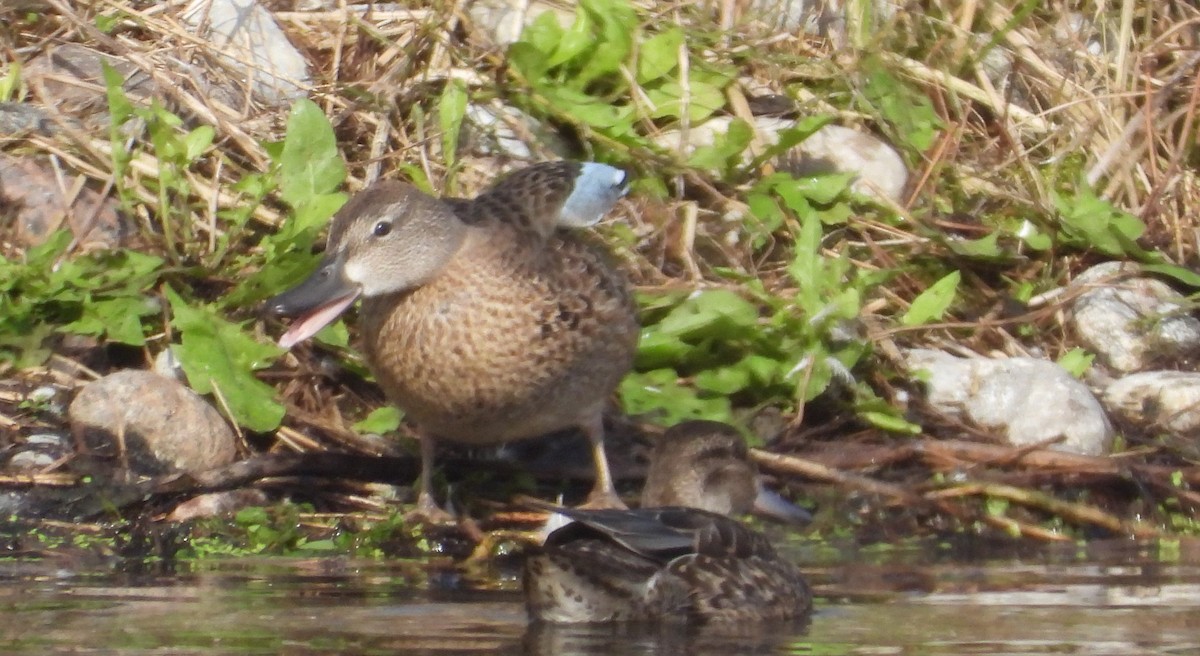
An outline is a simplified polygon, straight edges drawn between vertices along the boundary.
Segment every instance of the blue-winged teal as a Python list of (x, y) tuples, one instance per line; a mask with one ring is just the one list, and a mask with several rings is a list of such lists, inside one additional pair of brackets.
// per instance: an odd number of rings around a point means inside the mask
[(597, 480), (587, 503), (592, 507), (624, 507), (615, 493), (603, 446), (602, 410), (619, 381), (631, 366), (639, 331), (634, 301), (628, 283), (603, 246), (577, 228), (595, 224), (627, 190), (626, 173), (598, 163), (550, 162), (530, 166), (506, 176), (473, 200), (434, 198), (401, 181), (380, 181), (357, 194), (334, 216), (323, 261), (306, 281), (268, 302), (268, 309), (278, 315), (299, 317), (279, 341), (285, 348), (311, 336), (362, 296), (359, 324), (366, 361), (389, 399), (413, 420), (421, 436), (422, 470), (417, 510), (431, 517), (440, 514), (430, 492), (434, 438), (481, 446), (532, 437), (579, 426), (591, 440)]
[[(752, 509), (758, 488), (757, 473), (747, 459), (744, 441), (730, 426), (713, 422), (692, 421), (670, 429), (653, 453), (642, 502), (647, 506), (637, 510), (557, 510), (573, 521), (551, 533), (543, 547), (527, 559), (524, 582), (528, 612), (533, 620), (558, 623), (650, 621), (745, 622), (804, 618), (811, 610), (811, 593), (797, 567), (779, 556), (764, 536), (721, 512), (744, 513)], [(801, 521), (808, 515), (795, 508), (786, 519)], [(677, 505), (655, 508), (663, 502)]]

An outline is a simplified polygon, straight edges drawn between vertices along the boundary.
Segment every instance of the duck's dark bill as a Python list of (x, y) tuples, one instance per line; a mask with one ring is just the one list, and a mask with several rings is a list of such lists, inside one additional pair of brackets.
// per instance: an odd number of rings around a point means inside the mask
[(298, 318), (281, 337), (278, 342), (281, 347), (288, 348), (314, 335), (344, 312), (360, 294), (358, 286), (344, 279), (340, 274), (340, 267), (336, 261), (326, 261), (312, 275), (298, 286), (271, 299), (267, 305), (268, 311), (277, 316), (294, 316)]

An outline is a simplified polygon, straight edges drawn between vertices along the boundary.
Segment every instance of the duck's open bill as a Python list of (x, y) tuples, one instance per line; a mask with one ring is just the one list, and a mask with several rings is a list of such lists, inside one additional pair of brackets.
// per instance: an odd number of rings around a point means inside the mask
[(298, 318), (279, 339), (279, 346), (288, 348), (314, 335), (344, 312), (360, 294), (360, 287), (344, 277), (342, 263), (339, 257), (327, 257), (316, 270), (301, 284), (269, 300), (266, 307), (267, 311), (276, 316)]

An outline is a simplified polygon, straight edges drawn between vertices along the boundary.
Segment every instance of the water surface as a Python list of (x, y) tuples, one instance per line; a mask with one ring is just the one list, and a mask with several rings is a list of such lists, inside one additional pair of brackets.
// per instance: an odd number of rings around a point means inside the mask
[(618, 627), (567, 628), (527, 627), (515, 572), (490, 570), (466, 575), (462, 569), (405, 562), (304, 559), (228, 560), (147, 572), (82, 571), (47, 560), (0, 560), (0, 645), (7, 654), (85, 653), (90, 654), (770, 654), (1200, 654), (1200, 542), (1183, 542), (1165, 547), (1115, 542), (1068, 548), (973, 549), (947, 548), (793, 550), (818, 590), (817, 611), (807, 624), (729, 631)]

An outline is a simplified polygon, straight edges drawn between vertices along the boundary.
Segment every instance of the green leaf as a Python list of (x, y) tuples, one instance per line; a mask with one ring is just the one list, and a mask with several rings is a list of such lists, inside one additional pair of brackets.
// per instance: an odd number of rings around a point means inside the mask
[(293, 104), (289, 114), (286, 137), (279, 161), (281, 198), (294, 208), (300, 209), (313, 198), (333, 192), (343, 183), (345, 176), (345, 167), (340, 155), (332, 127), (319, 107), (310, 100), (302, 99)]
[(463, 83), (455, 79), (451, 79), (446, 84), (439, 100), (438, 115), (442, 136), (442, 145), (443, 157), (448, 168), (452, 167), (456, 160), (459, 138), (468, 102), (467, 92)]
[(867, 57), (859, 63), (865, 73), (861, 94), (857, 98), (868, 106), (863, 109), (872, 115), (879, 115), (891, 124), (893, 137), (917, 152), (924, 152), (933, 146), (938, 131), (942, 129), (942, 124), (928, 96), (922, 92), (913, 88), (897, 77), (883, 61), (876, 57)]
[(698, 292), (690, 297), (669, 313), (658, 325), (658, 331), (692, 342), (707, 338), (726, 338), (738, 335), (742, 329), (755, 326), (759, 318), (759, 311), (757, 307), (730, 290), (717, 289)]
[[(549, 57), (556, 50), (564, 35), (564, 31), (555, 12), (551, 11), (546, 11), (537, 15), (534, 19), (521, 33), (519, 41), (511, 46), (508, 54), (511, 62), (516, 57), (528, 60), (531, 64), (537, 61), (537, 67), (544, 71), (549, 68)], [(535, 80), (541, 76), (532, 76)]]
[(624, 409), (630, 415), (651, 415), (659, 423), (670, 425), (689, 419), (706, 419), (728, 422), (732, 420), (731, 404), (727, 396), (711, 398), (702, 397), (694, 390), (680, 384), (677, 373), (671, 369), (658, 369), (644, 373), (634, 372), (624, 378), (618, 390)]
[(1074, 348), (1061, 356), (1056, 363), (1065, 369), (1073, 376), (1077, 378), (1081, 378), (1091, 366), (1096, 356), (1080, 348)]
[(642, 42), (638, 50), (638, 69), (637, 79), (640, 84), (645, 84), (666, 76), (677, 68), (680, 54), (680, 49), (684, 42), (684, 33), (682, 29), (676, 26), (672, 26), (666, 30)]
[(955, 299), (958, 285), (961, 279), (961, 272), (955, 271), (945, 276), (915, 298), (909, 309), (901, 319), (902, 325), (909, 326), (923, 325), (932, 321), (940, 320)]
[(361, 433), (385, 434), (397, 430), (400, 426), (403, 415), (399, 409), (391, 405), (377, 408), (370, 413), (367, 417), (353, 425), (355, 431)]
[(240, 326), (229, 322), (209, 309), (190, 306), (168, 286), (165, 291), (173, 313), (172, 325), (182, 338), (176, 353), (193, 389), (202, 394), (210, 393), (217, 389), (236, 421), (250, 430), (261, 432), (271, 431), (278, 427), (284, 415), (284, 407), (274, 400), (274, 389), (253, 376), (253, 371), (267, 366), (284, 351), (280, 348), (258, 342), (244, 332)]
[(587, 11), (577, 11), (572, 25), (562, 33), (553, 52), (549, 58), (548, 66), (557, 67), (574, 59), (590, 48), (595, 44), (594, 25), (591, 17)]
[[(699, 122), (708, 118), (725, 105), (725, 97), (722, 89), (714, 85), (691, 81), (687, 90), (687, 114), (690, 121)], [(684, 88), (679, 82), (669, 81), (654, 88), (645, 88), (646, 97), (653, 106), (651, 118), (682, 118), (684, 109)]]
[(858, 417), (876, 427), (890, 432), (907, 434), (912, 435), (919, 435), (922, 429), (920, 425), (914, 424), (894, 415), (883, 412), (874, 411), (858, 412)]
[(643, 329), (639, 342), (636, 360), (636, 366), (640, 369), (646, 370), (669, 366), (682, 360), (694, 347), (680, 339), (677, 335), (664, 333), (656, 323), (655, 325)]
[(1195, 288), (1200, 288), (1200, 275), (1188, 268), (1176, 265), (1164, 264), (1145, 264), (1141, 266), (1145, 272), (1158, 274), (1170, 277), (1185, 285)]
[(1006, 254), (999, 245), (1000, 232), (996, 231), (978, 239), (949, 239), (944, 243), (956, 254), (975, 259), (986, 260), (997, 260), (1003, 258)]
[(202, 125), (190, 131), (184, 139), (185, 148), (184, 157), (187, 163), (193, 162), (201, 156), (205, 150), (211, 146), (216, 133), (212, 126)]
[(1096, 196), (1094, 191), (1086, 185), (1080, 185), (1073, 196), (1055, 193), (1054, 201), (1063, 230), (1077, 245), (1098, 250), (1110, 256), (1140, 255), (1142, 250), (1133, 243), (1145, 230), (1145, 225), (1136, 217), (1115, 207), (1106, 200)]
[(751, 142), (753, 135), (752, 130), (746, 122), (740, 119), (734, 119), (725, 134), (717, 134), (712, 145), (702, 146), (695, 149), (688, 159), (688, 165), (700, 169), (720, 173), (724, 173), (733, 170), (742, 163), (742, 156)]

